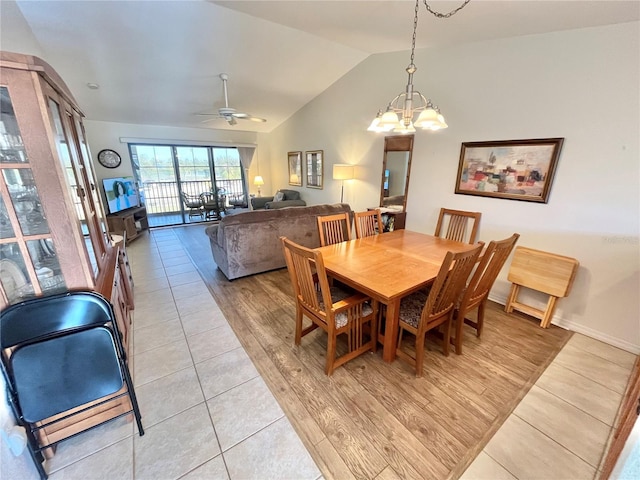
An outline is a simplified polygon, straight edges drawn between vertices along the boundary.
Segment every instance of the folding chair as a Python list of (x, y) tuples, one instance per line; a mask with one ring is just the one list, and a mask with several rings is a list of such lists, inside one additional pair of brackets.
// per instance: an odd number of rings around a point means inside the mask
[(0, 339), (2, 372), (7, 385), (7, 397), (17, 423), (26, 429), (29, 451), (41, 477), (46, 480), (47, 476), (43, 463), (45, 450), (54, 447), (60, 442), (120, 417), (134, 413), (140, 436), (144, 435), (141, 417), (126, 359), (126, 355), (116, 323), (112, 305), (98, 293), (78, 291), (32, 299), (10, 306), (0, 313)]

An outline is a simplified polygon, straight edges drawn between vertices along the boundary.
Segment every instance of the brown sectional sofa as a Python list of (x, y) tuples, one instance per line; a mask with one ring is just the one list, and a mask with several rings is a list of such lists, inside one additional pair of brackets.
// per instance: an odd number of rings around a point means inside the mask
[(317, 248), (320, 244), (316, 217), (323, 215), (329, 215), (344, 212), (352, 212), (349, 204), (335, 204), (333, 205), (318, 205), (246, 212), (224, 217), (218, 224), (207, 227), (205, 231), (210, 240), (213, 257), (218, 267), (229, 280), (284, 267), (286, 266), (279, 237), (285, 236), (295, 242), (310, 248)]

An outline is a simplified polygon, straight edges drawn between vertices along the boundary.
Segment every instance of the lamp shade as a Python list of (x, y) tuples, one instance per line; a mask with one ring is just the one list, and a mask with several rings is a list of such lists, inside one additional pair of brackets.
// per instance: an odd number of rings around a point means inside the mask
[(253, 184), (256, 186), (260, 186), (264, 185), (264, 181), (262, 177), (263, 176), (257, 175), (254, 178)]
[(394, 112), (390, 110), (389, 110), (384, 113), (380, 119), (379, 124), (380, 125), (384, 127), (389, 127), (387, 126), (395, 127), (398, 123), (398, 115)]
[(354, 178), (354, 166), (346, 164), (334, 164), (333, 167), (333, 180), (349, 180)]

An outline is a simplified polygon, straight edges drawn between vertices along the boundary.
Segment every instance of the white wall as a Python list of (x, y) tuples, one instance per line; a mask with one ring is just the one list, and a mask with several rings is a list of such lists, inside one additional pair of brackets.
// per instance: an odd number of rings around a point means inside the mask
[[(127, 143), (127, 139), (136, 139), (135, 142), (166, 144), (170, 142), (197, 145), (215, 145), (219, 146), (254, 145), (257, 141), (257, 134), (253, 132), (188, 128), (148, 125), (141, 125), (85, 120), (85, 126), (87, 138), (99, 186), (103, 178), (134, 175)], [(122, 159), (121, 165), (114, 169), (108, 169), (99, 164), (96, 159), (98, 152), (103, 149), (112, 149), (119, 153)], [(253, 186), (252, 181), (258, 167), (254, 156), (254, 160), (249, 173), (250, 193), (257, 193), (257, 187)], [(265, 184), (269, 183), (269, 175), (265, 175)], [(103, 204), (105, 201), (104, 194), (101, 189)]]
[[(440, 206), (483, 212), (480, 240), (501, 239), (515, 232), (522, 234), (518, 244), (577, 258), (581, 264), (571, 295), (559, 302), (554, 322), (634, 352), (640, 353), (639, 252), (640, 193), (639, 187), (640, 145), (639, 50), (640, 24), (632, 23), (491, 41), (436, 50), (417, 50), (415, 87), (441, 107), (450, 128), (436, 133), (416, 132), (407, 208), (407, 229), (433, 233)], [(371, 56), (320, 95), (269, 136), (272, 184), (283, 187), (287, 182), (286, 151), (324, 149), (325, 161), (325, 190), (300, 188), (307, 203), (336, 202), (340, 197), (340, 182), (330, 179), (333, 163), (358, 164), (357, 179), (345, 184), (345, 199), (356, 211), (378, 205), (384, 137), (365, 131), (375, 112), (405, 88), (408, 52)], [(565, 137), (548, 204), (453, 194), (461, 142), (536, 138)], [(490, 296), (497, 301), (505, 301), (509, 286), (505, 267)], [(539, 303), (541, 297), (532, 294), (532, 299)]]

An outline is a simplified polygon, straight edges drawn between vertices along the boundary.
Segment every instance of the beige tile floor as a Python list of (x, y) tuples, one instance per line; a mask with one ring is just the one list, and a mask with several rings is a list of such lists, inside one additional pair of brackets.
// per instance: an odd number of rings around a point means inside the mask
[[(133, 422), (117, 421), (62, 443), (48, 466), (51, 480), (102, 479), (261, 479), (318, 479), (321, 474), (234, 334), (173, 231), (165, 228), (138, 239), (128, 247), (135, 281), (136, 299), (133, 339), (133, 374), (146, 432), (142, 438), (138, 436)], [(463, 475), (464, 480), (535, 479), (594, 479), (635, 356), (631, 354), (576, 333)], [(34, 468), (29, 466), (31, 478), (37, 478)]]
[(134, 422), (116, 421), (61, 444), (56, 455), (49, 463), (50, 479), (147, 479), (154, 480), (177, 479), (193, 480), (200, 479), (319, 479), (322, 475), (237, 339), (173, 231), (167, 229), (155, 231), (131, 243), (128, 248), (135, 284), (136, 306), (134, 319), (132, 371), (146, 435), (139, 437)]
[(579, 334), (574, 334), (567, 344), (550, 365), (479, 455), (462, 476), (462, 480), (565, 479), (579, 480), (596, 478), (598, 470), (611, 429), (635, 359), (635, 355)]

